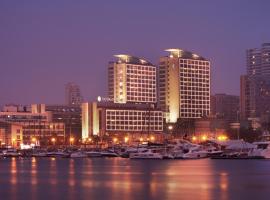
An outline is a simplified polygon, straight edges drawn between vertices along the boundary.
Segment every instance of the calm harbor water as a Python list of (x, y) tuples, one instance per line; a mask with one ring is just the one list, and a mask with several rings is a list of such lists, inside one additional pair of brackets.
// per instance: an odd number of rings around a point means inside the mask
[(215, 199), (270, 199), (270, 160), (213, 160), (209, 159), (195, 160), (133, 160), (117, 158), (73, 159), (36, 158), (22, 159), (17, 159), (13, 158), (0, 160), (0, 199), (37, 199), (42, 200), (65, 199), (91, 199), (128, 200), (143, 199), (147, 200), (152, 199)]

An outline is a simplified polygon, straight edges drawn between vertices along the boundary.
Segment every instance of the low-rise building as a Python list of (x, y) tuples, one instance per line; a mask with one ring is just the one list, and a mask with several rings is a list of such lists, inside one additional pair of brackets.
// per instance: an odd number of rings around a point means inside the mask
[(65, 133), (67, 141), (70, 137), (73, 137), (76, 141), (80, 139), (81, 139), (82, 131), (81, 111), (81, 106), (73, 105), (46, 105), (46, 109), (45, 107), (46, 112), (50, 112), (51, 114), (51, 118), (52, 122), (59, 123), (64, 123), (65, 127)]
[(85, 139), (95, 135), (100, 136), (111, 136), (121, 138), (127, 137), (133, 140), (139, 140), (141, 137), (146, 138), (154, 137), (162, 133), (163, 129), (163, 113), (159, 110), (150, 105), (144, 104), (117, 104), (109, 102), (104, 103), (98, 102), (94, 102), (90, 103), (82, 103), (82, 138)]
[[(45, 112), (45, 104), (32, 104), (31, 107), (31, 111), (25, 110), (14, 109), (14, 105), (12, 109), (2, 109), (6, 111), (0, 112), (0, 119), (7, 127), (11, 126), (12, 127), (18, 125), (22, 127), (22, 137), (20, 138), (20, 142), (26, 144), (34, 143), (39, 144), (50, 144), (52, 137), (56, 139), (57, 143), (64, 143), (65, 139), (65, 127), (64, 123), (56, 122), (52, 122), (52, 116), (51, 112)], [(5, 128), (5, 134), (7, 134), (11, 131), (6, 131), (10, 128)]]
[(1, 146), (4, 145), (16, 147), (20, 147), (23, 141), (23, 127), (21, 124), (8, 122), (2, 121), (0, 121), (0, 144)]

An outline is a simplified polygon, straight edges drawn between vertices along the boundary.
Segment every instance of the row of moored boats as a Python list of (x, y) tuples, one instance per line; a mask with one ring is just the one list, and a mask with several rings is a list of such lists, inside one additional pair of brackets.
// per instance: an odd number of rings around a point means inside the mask
[(17, 157), (46, 157), (69, 158), (82, 158), (105, 157), (120, 157), (134, 159), (199, 159), (203, 158), (224, 159), (263, 159), (270, 158), (270, 142), (264, 142), (248, 143), (241, 140), (232, 140), (220, 142), (218, 141), (208, 141), (202, 144), (194, 144), (185, 140), (177, 140), (164, 144), (157, 144), (149, 143), (136, 146), (116, 146), (104, 149), (72, 149), (68, 148), (64, 149), (33, 149), (25, 151), (11, 148), (3, 149), (0, 152), (0, 158)]

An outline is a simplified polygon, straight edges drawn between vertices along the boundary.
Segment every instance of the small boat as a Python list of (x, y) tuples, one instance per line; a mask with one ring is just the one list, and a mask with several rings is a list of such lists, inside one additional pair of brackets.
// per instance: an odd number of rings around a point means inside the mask
[(86, 157), (102, 157), (102, 156), (101, 152), (95, 151), (88, 151), (84, 153), (88, 156)]
[(3, 157), (17, 157), (21, 156), (21, 153), (16, 150), (17, 149), (9, 148), (11, 149), (3, 150)]
[(131, 153), (137, 153), (147, 150), (147, 148), (143, 147), (129, 147), (127, 148), (126, 148), (124, 152), (121, 152), (119, 153), (121, 157), (125, 158), (129, 158)]
[(183, 159), (183, 156), (184, 154), (183, 150), (175, 150), (172, 152), (172, 156), (175, 158), (173, 159)]
[(130, 155), (130, 159), (163, 159), (163, 158), (162, 154), (156, 151), (157, 150), (148, 149), (137, 153), (131, 153)]
[(252, 143), (257, 146), (256, 147), (252, 149), (248, 152), (248, 156), (253, 157), (257, 157), (261, 158), (270, 159), (270, 142), (268, 141), (264, 141), (260, 142), (256, 142)]
[(111, 150), (105, 150), (107, 151), (102, 151), (101, 154), (102, 157), (118, 157), (119, 155), (113, 151)]
[(189, 152), (183, 154), (183, 159), (196, 159), (207, 158), (208, 156), (208, 152), (205, 150), (203, 150), (199, 148), (191, 148), (189, 151)]
[(163, 155), (163, 159), (174, 159), (175, 157), (170, 153), (164, 153)]
[(47, 152), (34, 152), (33, 154), (32, 152), (32, 157), (47, 157)]
[(210, 158), (219, 156), (223, 154), (224, 152), (220, 150), (211, 150), (213, 151), (208, 151), (208, 155)]
[(211, 159), (263, 159), (265, 158), (261, 156), (257, 156), (253, 155), (251, 156), (247, 154), (249, 153), (243, 152), (233, 152), (229, 153), (223, 153), (219, 155), (212, 156)]
[(87, 156), (87, 154), (81, 151), (78, 151), (74, 152), (70, 154), (70, 158), (86, 158)]
[(52, 151), (54, 152), (49, 152), (47, 153), (47, 157), (69, 157), (70, 155), (71, 154), (61, 151)]

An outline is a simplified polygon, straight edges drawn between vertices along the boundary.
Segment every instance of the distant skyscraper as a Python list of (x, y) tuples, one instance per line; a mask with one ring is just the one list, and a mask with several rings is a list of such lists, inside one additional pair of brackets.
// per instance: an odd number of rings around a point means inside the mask
[(114, 103), (156, 103), (157, 99), (156, 78), (156, 67), (149, 62), (143, 59), (132, 56), (126, 55), (115, 55), (119, 59), (115, 62), (110, 62), (108, 69), (108, 89), (109, 97), (113, 99)]
[(241, 76), (241, 91), (240, 100), (241, 116), (246, 119), (248, 118), (261, 117), (267, 115), (269, 116), (270, 108), (270, 43), (263, 43), (261, 48), (247, 49), (247, 76)]
[(261, 48), (248, 49), (247, 52), (247, 74), (249, 77), (259, 75), (257, 76), (266, 75), (270, 75), (270, 43), (263, 43)]
[(159, 95), (160, 105), (166, 116), (166, 122), (172, 123), (176, 122), (178, 118), (200, 118), (203, 116), (208, 116), (210, 112), (210, 62), (204, 58), (194, 53), (186, 51), (179, 49), (170, 49), (166, 50), (171, 54), (169, 56), (165, 56), (160, 58), (159, 67)]
[(67, 83), (65, 86), (66, 103), (68, 105), (81, 105), (82, 101), (83, 101), (83, 97), (82, 97), (80, 89), (78, 85), (74, 83)]

